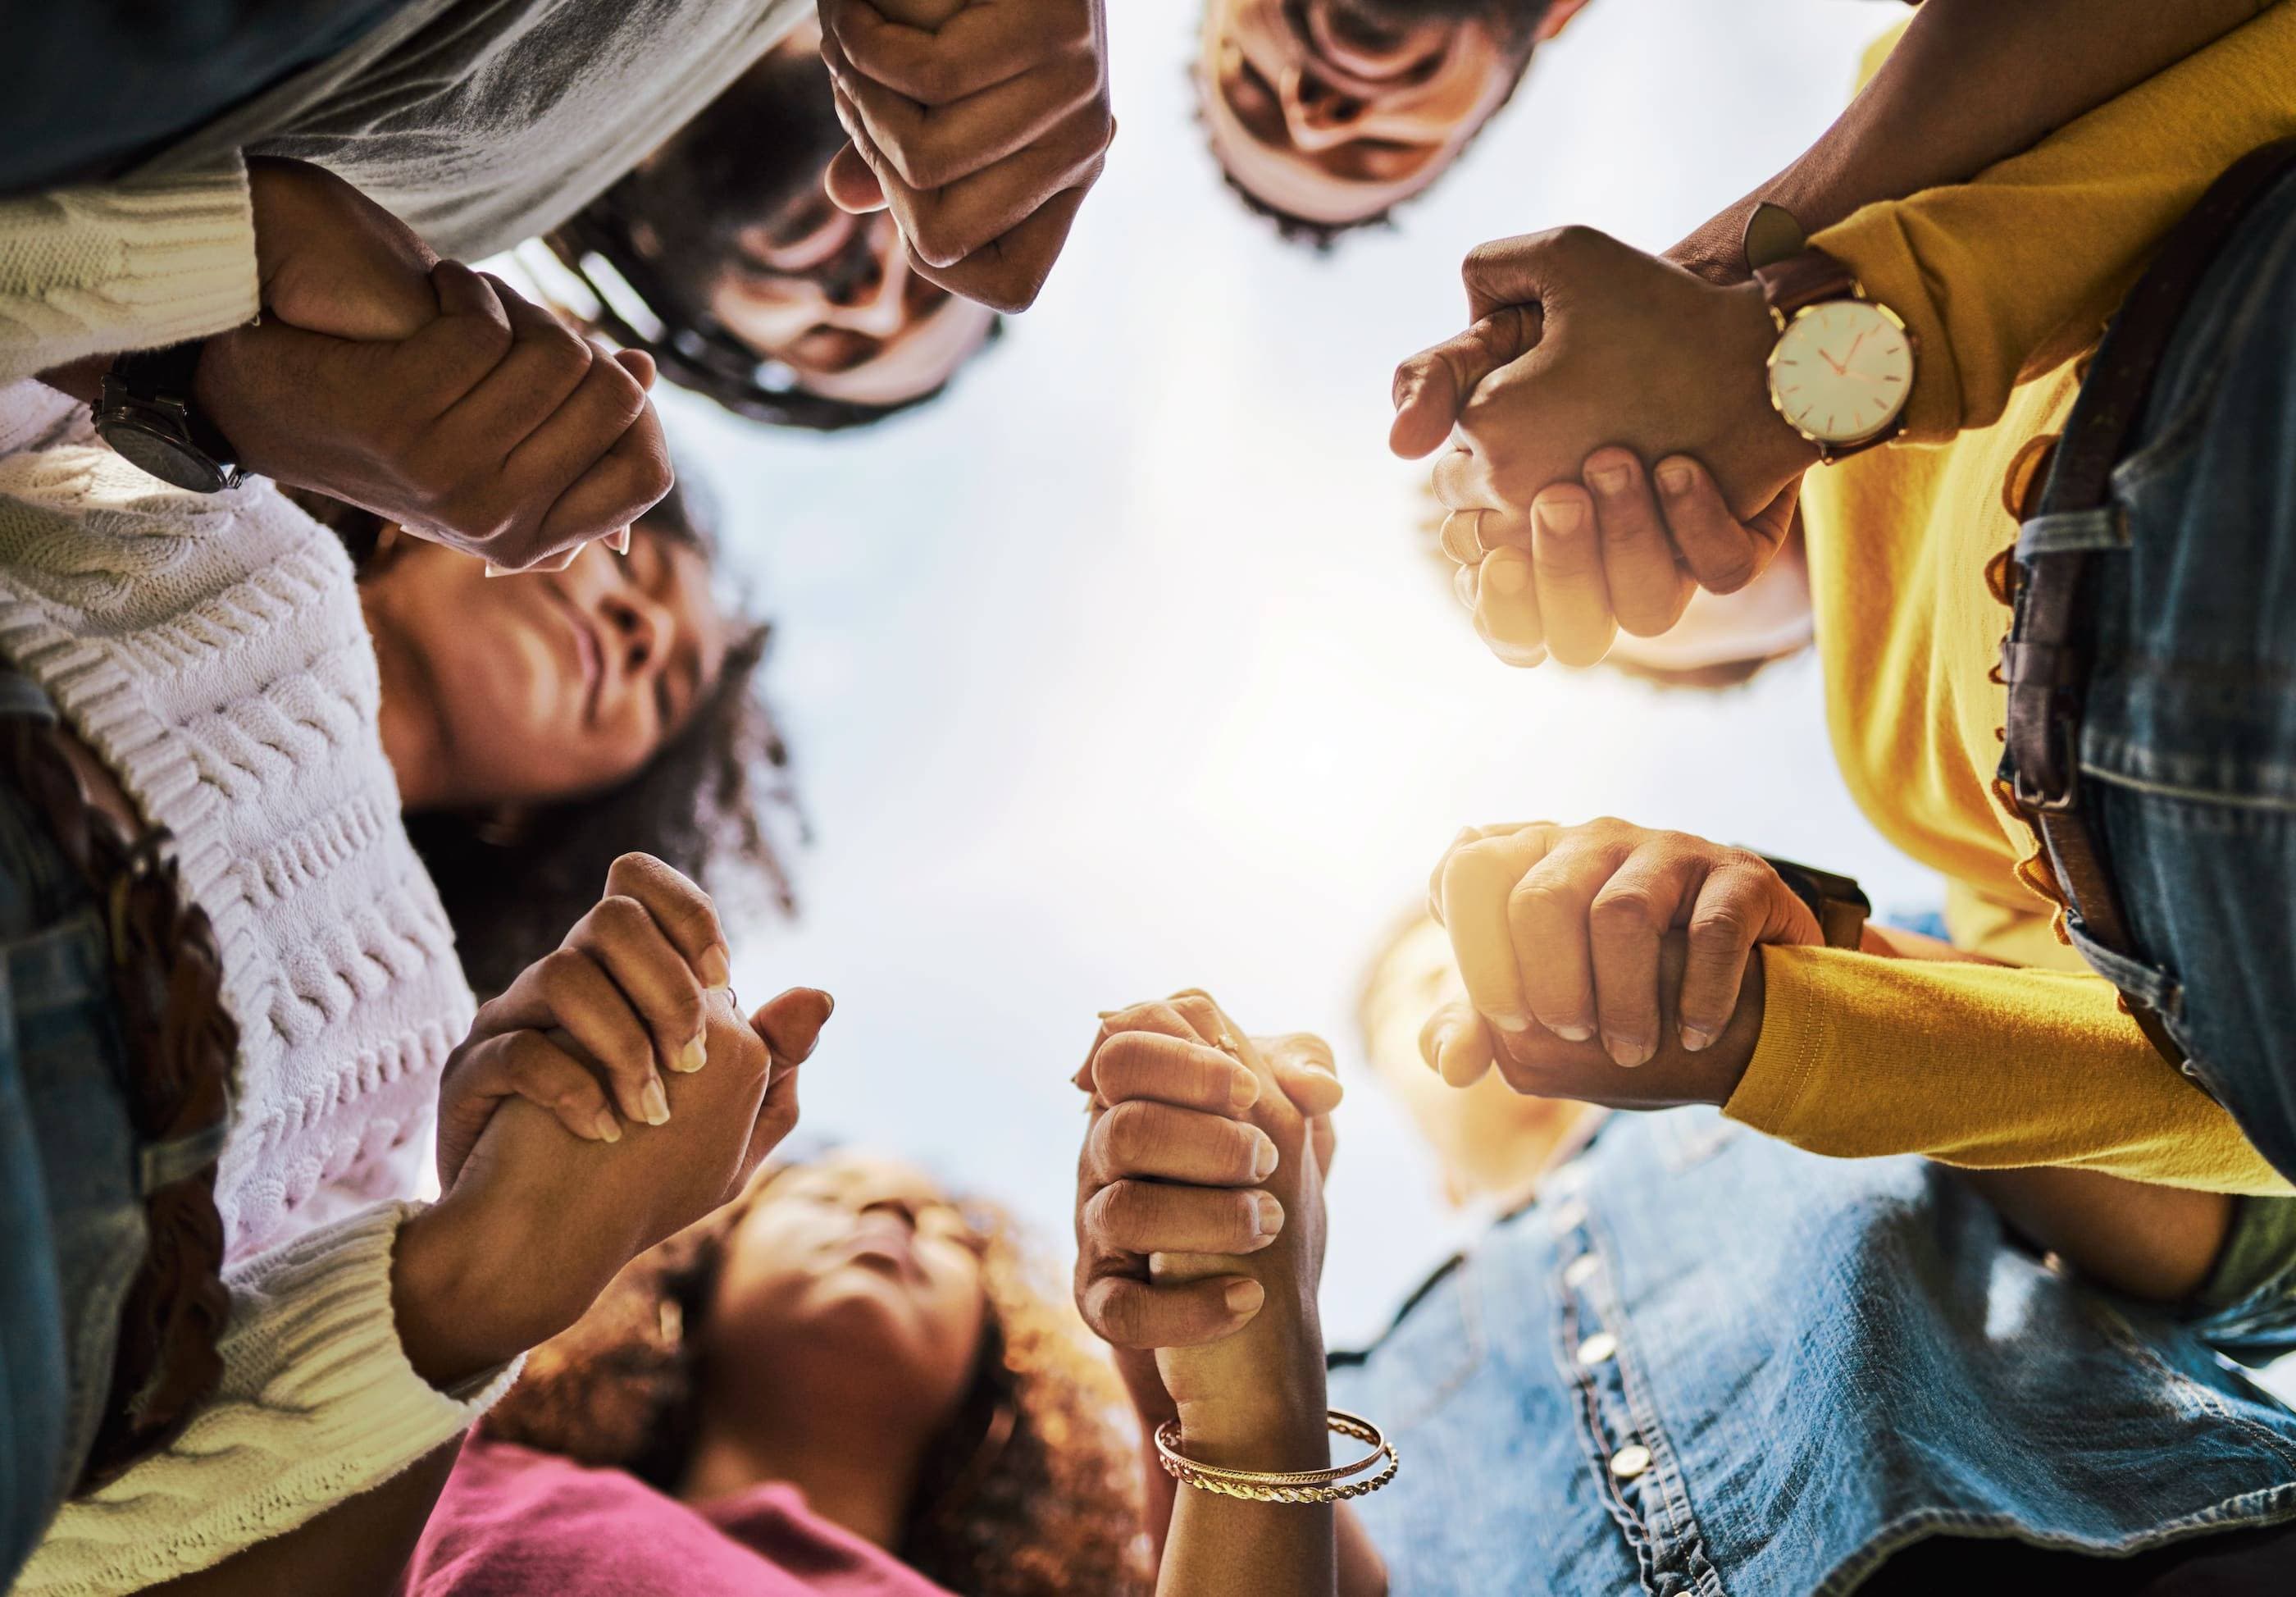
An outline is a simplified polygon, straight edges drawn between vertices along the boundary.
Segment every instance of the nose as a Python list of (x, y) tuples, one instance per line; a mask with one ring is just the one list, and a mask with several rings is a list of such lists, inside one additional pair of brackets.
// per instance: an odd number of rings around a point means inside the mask
[(1294, 146), (1305, 152), (1318, 152), (1345, 144), (1356, 136), (1356, 127), (1367, 107), (1363, 100), (1337, 89), (1302, 68), (1295, 67), (1284, 75), (1277, 88), (1290, 136)]
[(873, 1199), (863, 1203), (859, 1212), (863, 1217), (882, 1214), (897, 1219), (912, 1231), (915, 1229), (917, 1218), (916, 1207), (905, 1198), (889, 1197)]
[(830, 297), (824, 319), (828, 325), (882, 339), (898, 333), (906, 317), (906, 288), (910, 272), (906, 248), (890, 214), (873, 218), (867, 266), (856, 273), (852, 282)]
[(603, 615), (625, 679), (638, 679), (660, 671), (675, 641), (676, 622), (673, 612), (632, 583), (607, 593), (603, 603)]

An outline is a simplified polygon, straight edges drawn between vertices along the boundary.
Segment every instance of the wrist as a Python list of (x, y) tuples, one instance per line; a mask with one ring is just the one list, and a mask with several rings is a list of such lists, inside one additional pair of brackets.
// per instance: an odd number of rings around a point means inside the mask
[(1750, 279), (1718, 289), (1728, 303), (1732, 359), (1751, 375), (1751, 399), (1737, 418), (1733, 456), (1751, 465), (1764, 503), (1821, 460), (1818, 447), (1784, 419), (1771, 399), (1767, 362), (1780, 335), (1761, 284)]
[(509, 1288), (492, 1249), (463, 1209), (448, 1200), (415, 1213), (401, 1222), (392, 1252), (391, 1304), (401, 1346), (414, 1371), (435, 1387), (448, 1389), (513, 1359), (570, 1325), (578, 1315)]

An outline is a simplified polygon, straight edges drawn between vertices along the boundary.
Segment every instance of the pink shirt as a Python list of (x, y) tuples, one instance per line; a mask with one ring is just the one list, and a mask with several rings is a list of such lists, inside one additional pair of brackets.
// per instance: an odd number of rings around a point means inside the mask
[(694, 1507), (681, 1503), (616, 1469), (594, 1469), (511, 1444), (474, 1436), (466, 1444), (418, 1546), (403, 1586), (406, 1597), (941, 1597), (951, 1594), (873, 1544), (811, 1513), (796, 1487), (769, 1484)]

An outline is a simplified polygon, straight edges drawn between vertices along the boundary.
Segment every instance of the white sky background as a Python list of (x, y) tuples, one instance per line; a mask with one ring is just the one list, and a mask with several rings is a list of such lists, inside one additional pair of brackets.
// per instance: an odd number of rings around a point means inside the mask
[[(1488, 657), (1414, 534), (1425, 472), (1385, 452), (1392, 365), (1461, 323), (1458, 259), (1481, 239), (1581, 221), (1660, 249), (1804, 148), (1842, 105), (1860, 45), (1901, 13), (1854, 0), (1601, 0), (1538, 58), (1522, 91), (1440, 189), (1405, 211), (1397, 232), (1352, 238), (1328, 259), (1282, 244), (1224, 190), (1193, 121), (1185, 77), (1197, 17), (1185, 0), (1111, 0), (1119, 142), (1042, 300), (936, 408), (853, 439), (773, 434), (670, 394), (672, 433), (724, 500), (734, 560), (779, 629), (767, 681), (785, 720), (816, 841), (797, 863), (803, 918), (737, 937), (736, 985), (750, 1002), (798, 982), (832, 990), (838, 1012), (803, 1084), (805, 1134), (888, 1146), (1006, 1200), (1065, 1258), (1080, 1105), (1068, 1081), (1104, 1008), (1201, 984), (1252, 1030), (1317, 1029), (1359, 1067), (1352, 1002), (1363, 964), (1462, 823), (1611, 814), (1760, 846), (1857, 874), (1883, 910), (1933, 907), (1937, 878), (1896, 856), (1855, 813), (1834, 772), (1807, 661), (1725, 696), (1664, 696), (1601, 673), (1515, 672)], [(1358, 1071), (1343, 1110), (1324, 1297), (1335, 1346), (1367, 1338), (1456, 1233), (1407, 1127)]]

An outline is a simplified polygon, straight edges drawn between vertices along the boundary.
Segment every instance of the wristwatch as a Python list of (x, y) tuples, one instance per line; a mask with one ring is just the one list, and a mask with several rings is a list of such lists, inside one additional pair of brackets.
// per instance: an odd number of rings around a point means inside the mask
[(1870, 298), (1845, 262), (1801, 241), (1800, 230), (1783, 208), (1764, 203), (1750, 218), (1746, 233), (1748, 261), (1780, 334), (1767, 360), (1768, 392), (1775, 410), (1830, 463), (1890, 440), (1898, 433), (1915, 375), (1915, 340), (1898, 316)]
[(193, 383), (203, 347), (203, 340), (119, 356), (102, 379), (101, 392), (93, 407), (93, 424), (102, 438), (122, 457), (160, 481), (192, 491), (212, 493), (236, 488), (246, 479), (236, 466), (235, 450), (192, 399)]
[(1816, 918), (1828, 948), (1856, 950), (1861, 948), (1863, 930), (1871, 913), (1871, 902), (1854, 878), (1772, 856), (1763, 856), (1790, 890), (1809, 908)]

